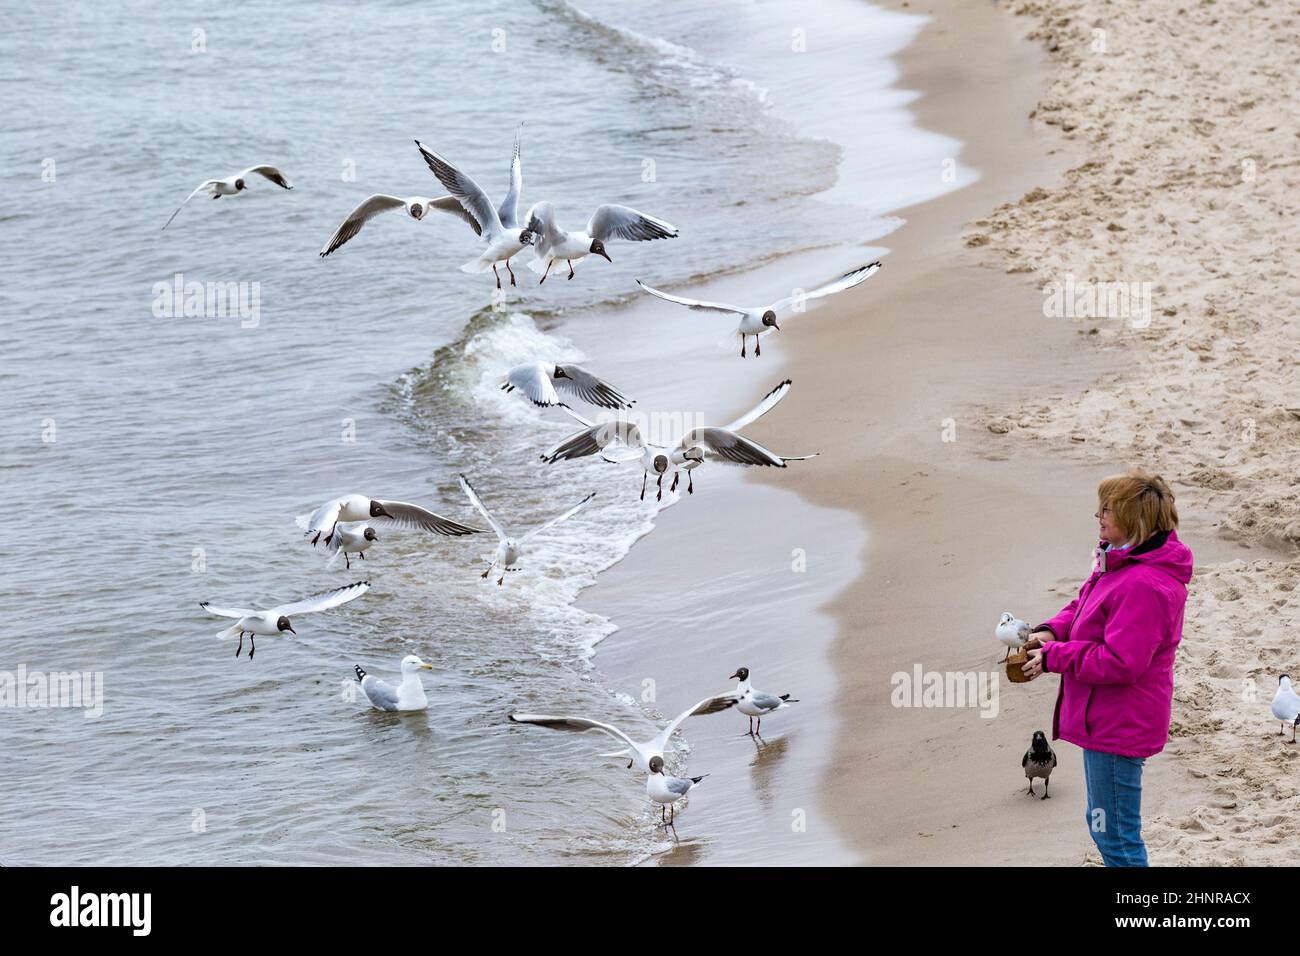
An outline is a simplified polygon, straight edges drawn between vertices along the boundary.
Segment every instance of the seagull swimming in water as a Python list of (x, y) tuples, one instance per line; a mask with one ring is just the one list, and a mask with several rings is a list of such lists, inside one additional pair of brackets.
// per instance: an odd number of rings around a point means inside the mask
[(677, 237), (678, 229), (671, 224), (626, 206), (611, 204), (600, 205), (592, 215), (584, 232), (568, 232), (557, 225), (553, 204), (544, 201), (535, 204), (530, 212), (523, 241), (535, 246), (536, 258), (529, 262), (529, 268), (541, 275), (540, 283), (545, 281), (551, 267), (557, 261), (566, 261), (569, 269), (568, 280), (574, 277), (573, 263), (580, 261), (590, 254), (600, 256), (612, 262), (605, 245), (612, 240), (645, 241)]
[(459, 200), (453, 196), (446, 196), (434, 199), (420, 196), (401, 198), (385, 194), (374, 194), (367, 198), (353, 210), (335, 231), (319, 256), (327, 257), (355, 236), (367, 222), (384, 212), (401, 209), (414, 220), (421, 221), (433, 210), (455, 215), (468, 223), (478, 234), (479, 226), (466, 212)]
[(519, 221), (518, 205), (523, 186), (520, 153), (520, 136), (517, 130), (510, 169), (510, 185), (506, 196), (500, 206), (495, 208), (485, 192), (473, 179), (416, 139), (416, 144), (429, 168), (448, 192), (460, 202), (468, 218), (486, 246), (480, 255), (461, 266), (461, 272), (480, 273), (492, 269), (496, 278), (496, 288), (502, 287), (496, 264), (504, 262), (513, 287), (517, 282), (509, 261), (530, 242), (524, 237), (526, 221)]
[[(655, 756), (650, 760), (646, 788), (647, 795), (652, 802), (661, 806), (661, 818), (665, 826), (672, 826), (675, 813), (673, 806), (693, 788), (699, 785), (706, 775), (696, 777), (684, 778), (669, 776), (664, 773), (664, 759), (660, 756)], [(665, 818), (664, 814), (665, 808), (669, 808), (669, 815)]]
[(421, 530), (446, 536), (459, 536), (484, 532), (479, 529), (445, 518), (417, 505), (397, 501), (372, 499), (365, 495), (351, 494), (327, 501), (313, 512), (298, 516), (296, 523), (306, 535), (314, 535), (311, 543), (316, 546), (323, 532), (327, 532), (324, 540), (326, 547), (330, 545), (337, 526), (342, 522), (370, 522), (380, 526), (388, 525), (411, 530)]
[(175, 211), (164, 226), (163, 231), (167, 228), (186, 204), (200, 192), (206, 192), (215, 199), (228, 195), (234, 195), (247, 188), (247, 178), (254, 173), (260, 175), (286, 190), (293, 189), (292, 185), (275, 166), (259, 165), (245, 169), (241, 172), (223, 179), (209, 179), (200, 184)]
[[(647, 443), (637, 426), (624, 418), (596, 424), (565, 407), (564, 411), (583, 426), (582, 430), (568, 437), (542, 455), (542, 459), (549, 463), (601, 454), (606, 461), (615, 462), (639, 461), (643, 468), (642, 501), (645, 496), (648, 474), (657, 473), (657, 500), (661, 500), (663, 475), (671, 468), (688, 471), (688, 493), (693, 493), (692, 470), (707, 459), (742, 465), (786, 467), (788, 462), (811, 459), (817, 455), (781, 456), (738, 434), (739, 430), (756, 420), (777, 405), (789, 391), (793, 381), (786, 379), (772, 390), (751, 410), (723, 427), (702, 427), (689, 430), (668, 447)], [(678, 478), (676, 472), (669, 491), (675, 490)]]
[(365, 696), (376, 709), (387, 711), (416, 711), (428, 709), (429, 701), (419, 674), (421, 670), (432, 670), (432, 666), (414, 654), (403, 657), (400, 666), (402, 681), (395, 685), (370, 675), (359, 665), (355, 666), (356, 678)]
[(501, 572), (496, 584), (503, 585), (506, 571), (518, 570), (517, 564), (524, 553), (524, 545), (537, 535), (566, 520), (582, 510), (595, 496), (595, 492), (590, 493), (579, 503), (562, 514), (531, 530), (518, 538), (511, 537), (486, 507), (463, 474), (459, 476), (460, 486), (469, 500), (498, 535), (499, 545), (490, 564), (480, 577), (487, 579), (493, 570), (500, 568)]
[[(761, 736), (761, 717), (786, 707), (791, 703), (800, 702), (787, 694), (777, 696), (761, 692), (753, 688), (749, 680), (749, 671), (747, 667), (740, 667), (731, 677), (739, 681), (735, 691), (737, 699), (737, 709), (750, 717), (750, 736)], [(759, 726), (753, 725), (756, 717)]]
[(292, 603), (281, 605), (262, 611), (244, 608), (228, 608), (214, 606), (207, 602), (200, 603), (200, 607), (212, 615), (237, 618), (236, 623), (215, 635), (222, 640), (239, 634), (239, 644), (235, 657), (240, 657), (244, 633), (249, 633), (251, 643), (249, 661), (253, 659), (255, 651), (255, 636), (268, 636), (286, 632), (296, 634), (290, 618), (300, 614), (317, 612), (338, 606), (356, 599), (370, 589), (369, 581), (362, 581), (321, 593)]
[(557, 716), (521, 713), (508, 716), (512, 722), (535, 725), (563, 731), (582, 732), (593, 730), (606, 734), (625, 746), (623, 750), (599, 755), (605, 757), (629, 757), (627, 766), (630, 770), (635, 764), (643, 771), (649, 771), (651, 760), (657, 757), (662, 759), (669, 741), (675, 731), (689, 717), (716, 713), (734, 706), (739, 698), (729, 693), (705, 698), (678, 715), (653, 737), (646, 741), (638, 742), (616, 726), (589, 718), (573, 716)]
[(574, 365), (560, 365), (539, 362), (517, 366), (509, 370), (501, 388), (508, 392), (518, 389), (534, 404), (541, 407), (563, 405), (557, 390), (562, 390), (595, 406), (612, 409), (630, 408), (634, 403), (609, 384), (581, 367)]
[(681, 305), (694, 311), (711, 312), (740, 317), (737, 329), (742, 344), (740, 354), (742, 358), (746, 357), (746, 341), (749, 334), (755, 337), (755, 356), (761, 356), (761, 336), (774, 330), (781, 331), (778, 319), (781, 313), (798, 303), (802, 312), (802, 303), (848, 290), (860, 284), (881, 268), (881, 261), (874, 262), (853, 270), (833, 281), (814, 290), (790, 295), (765, 306), (746, 307), (692, 299), (663, 292), (647, 285), (638, 279), (637, 284), (647, 293), (663, 300)]

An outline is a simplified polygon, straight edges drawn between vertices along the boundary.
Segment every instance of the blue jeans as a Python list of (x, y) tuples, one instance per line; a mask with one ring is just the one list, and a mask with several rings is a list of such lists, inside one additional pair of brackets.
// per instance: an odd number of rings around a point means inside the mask
[(1084, 749), (1083, 754), (1088, 807), (1086, 820), (1092, 837), (1107, 867), (1148, 867), (1146, 848), (1141, 837), (1141, 779), (1145, 760)]

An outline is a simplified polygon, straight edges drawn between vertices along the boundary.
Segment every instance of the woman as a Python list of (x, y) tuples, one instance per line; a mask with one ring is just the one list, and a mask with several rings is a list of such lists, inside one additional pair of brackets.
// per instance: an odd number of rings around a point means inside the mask
[(1061, 674), (1052, 736), (1083, 748), (1089, 830), (1106, 866), (1147, 866), (1147, 853), (1141, 837), (1141, 778), (1145, 759), (1161, 751), (1167, 741), (1172, 699), (1175, 650), (1181, 638), (1187, 584), (1192, 574), (1193, 556), (1175, 532), (1178, 521), (1173, 494), (1163, 479), (1139, 470), (1103, 480), (1098, 488), (1100, 541), (1093, 571), (1073, 601), (1037, 629), (1044, 646), (1031, 652), (1023, 672), (1032, 680), (1044, 671)]

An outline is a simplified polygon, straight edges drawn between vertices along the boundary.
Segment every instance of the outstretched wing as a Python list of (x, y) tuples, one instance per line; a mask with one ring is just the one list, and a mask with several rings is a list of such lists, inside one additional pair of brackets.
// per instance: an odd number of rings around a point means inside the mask
[(735, 420), (722, 427), (727, 431), (738, 432), (747, 425), (756, 420), (776, 406), (785, 396), (792, 386), (792, 380), (786, 379), (764, 396), (756, 406)]
[(742, 465), (770, 466), (784, 468), (788, 460), (801, 460), (807, 456), (793, 456), (789, 458), (778, 455), (756, 442), (725, 429), (706, 427), (692, 430), (682, 438), (679, 447), (684, 449), (695, 445), (704, 446), (707, 456)]
[(380, 500), (379, 504), (387, 512), (390, 517), (379, 516), (371, 519), (371, 523), (399, 527), (411, 530), (422, 530), (441, 535), (454, 536), (482, 533), (482, 529), (477, 529), (443, 517), (420, 506), (404, 502)]
[[(882, 263), (878, 260), (869, 264), (851, 271), (833, 281), (811, 291), (802, 293), (799, 297), (805, 300), (815, 299), (843, 292), (860, 284), (881, 268)], [(793, 295), (780, 299), (768, 306), (770, 310), (777, 311), (785, 308), (793, 303), (796, 297)]]
[(550, 407), (561, 404), (560, 399), (545, 367), (540, 362), (514, 367), (508, 372), (505, 385), (520, 389), (533, 404), (542, 407)]
[(545, 256), (548, 249), (560, 239), (560, 232), (557, 226), (554, 205), (547, 200), (533, 204), (529, 211), (525, 231), (528, 235), (525, 240), (534, 245), (537, 256)]
[(307, 536), (315, 532), (333, 528), (338, 519), (342, 503), (342, 498), (337, 498), (325, 503), (309, 515), (299, 516), (295, 521)]
[(556, 716), (529, 714), (513, 714), (508, 716), (512, 722), (529, 724), (546, 727), (551, 729), (575, 732), (585, 732), (593, 729), (602, 732), (635, 749), (639, 749), (637, 744), (624, 733), (612, 725), (585, 718), (568, 716)]
[(673, 733), (687, 717), (718, 713), (735, 705), (741, 697), (733, 692), (705, 698), (681, 713), (662, 730), (655, 738), (652, 747), (662, 753)]
[(164, 226), (163, 231), (167, 228), (190, 199), (209, 186), (215, 184), (219, 180), (206, 180), (193, 190), (182, 204), (177, 208)]
[(529, 531), (521, 537), (520, 541), (525, 542), (554, 526), (568, 519), (583, 509), (595, 496), (595, 492), (592, 492), (576, 505), (560, 515), (548, 521), (542, 525)]
[(370, 196), (355, 208), (335, 231), (326, 246), (318, 255), (325, 257), (346, 243), (359, 232), (366, 222), (383, 212), (406, 207), (405, 199), (384, 194), (375, 194)]
[(615, 238), (633, 241), (644, 241), (675, 237), (679, 234), (676, 227), (665, 221), (649, 216), (629, 207), (615, 204), (606, 204), (597, 207), (588, 223), (587, 232), (591, 237), (605, 242)]
[(472, 228), (476, 236), (481, 236), (482, 232), (481, 228), (477, 222), (467, 211), (460, 201), (454, 196), (449, 195), (426, 201), (428, 208), (453, 215), (465, 222)]
[(199, 606), (208, 613), (217, 616), (233, 618), (240, 618), (258, 613), (252, 609), (236, 608), (226, 608), (214, 606), (207, 602), (201, 602)]
[(496, 533), (503, 543), (507, 540), (508, 536), (504, 529), (488, 510), (463, 474), (459, 474), (458, 477), (461, 488), (471, 503), (480, 513)]
[(266, 613), (273, 616), (292, 616), (298, 614), (315, 612), (335, 607), (354, 600), (369, 590), (371, 585), (368, 581), (362, 581), (334, 589), (288, 604), (269, 609)]
[(493, 234), (500, 230), (501, 222), (487, 195), (471, 177), (457, 169), (436, 153), (424, 146), (417, 139), (416, 144), (430, 169), (448, 191), (459, 200), (466, 211), (477, 223), (482, 233)]
[(245, 178), (251, 174), (258, 174), (284, 189), (293, 189), (292, 185), (276, 167), (269, 165), (258, 165), (246, 169), (240, 173), (238, 178)]
[(612, 409), (630, 408), (633, 403), (608, 383), (582, 368), (574, 365), (558, 366), (554, 387), (575, 395), (590, 404), (600, 407)]
[(623, 419), (593, 424), (564, 405), (565, 412), (585, 426), (582, 430), (569, 436), (542, 455), (542, 459), (550, 463), (560, 460), (571, 460), (598, 454), (616, 442), (621, 442), (631, 448), (641, 448), (644, 444), (636, 425)]
[(504, 200), (498, 208), (498, 216), (503, 226), (512, 229), (521, 227), (518, 221), (518, 202), (521, 195), (523, 183), (522, 176), (522, 168), (520, 156), (520, 140), (523, 123), (519, 123), (515, 136), (513, 153), (510, 168), (510, 181), (508, 190)]
[(743, 316), (747, 314), (747, 310), (742, 307), (687, 298), (666, 293), (649, 286), (637, 279), (637, 283), (643, 291), (661, 299), (684, 306), (695, 311), (707, 311)]

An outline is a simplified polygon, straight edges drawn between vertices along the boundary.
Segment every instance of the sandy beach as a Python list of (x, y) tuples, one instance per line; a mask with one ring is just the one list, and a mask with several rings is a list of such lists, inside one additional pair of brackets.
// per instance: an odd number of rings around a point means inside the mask
[[(829, 539), (802, 528), (810, 556), (807, 581), (792, 594), (771, 576), (727, 573), (744, 550), (763, 547), (776, 561), (789, 529), (762, 529), (763, 501), (710, 498), (708, 522), (681, 547), (686, 505), (666, 511), (652, 534), (583, 601), (619, 621), (637, 618), (622, 582), (645, 578), (676, 598), (672, 609), (602, 645), (595, 664), (617, 686), (684, 661), (729, 673), (739, 644), (751, 666), (761, 653), (774, 690), (798, 690), (805, 702), (784, 723), (799, 743), (752, 760), (755, 782), (779, 776), (785, 812), (737, 814), (792, 863), (824, 854), (824, 863), (1074, 865), (1100, 862), (1079, 820), (1084, 810), (1080, 751), (1062, 742), (1050, 801), (1027, 802), (1018, 761), (1033, 730), (1050, 727), (1057, 678), (1016, 686), (1002, 680), (994, 717), (973, 708), (897, 708), (890, 703), (891, 676), (915, 670), (1000, 672), (990, 628), (1004, 608), (1039, 621), (1068, 601), (1087, 572), (1095, 535), (1093, 494), (1099, 478), (1137, 464), (1157, 469), (1174, 485), (1197, 565), (1179, 665), (1170, 746), (1148, 763), (1145, 817), (1153, 864), (1277, 862), (1296, 824), (1283, 812), (1296, 787), (1281, 782), (1298, 757), (1278, 742), (1266, 709), (1278, 671), (1288, 666), (1284, 626), (1295, 618), (1295, 399), (1284, 394), (1298, 329), (1282, 307), (1295, 288), (1294, 256), (1273, 228), (1296, 176), (1279, 129), (1269, 159), (1246, 121), (1238, 154), (1224, 143), (1205, 154), (1201, 176), (1168, 173), (1211, 129), (1194, 114), (1178, 135), (1144, 136), (1160, 111), (1203, 101), (1174, 87), (1158, 56), (1173, 55), (1106, 4), (898, 5), (935, 17), (900, 57), (902, 88), (919, 91), (917, 122), (963, 140), (959, 163), (981, 171), (976, 184), (903, 212), (880, 279), (813, 310), (763, 357), (798, 382), (789, 400), (754, 431), (770, 447), (823, 453), (809, 468), (735, 480), (799, 498), (841, 517)], [(1148, 328), (1117, 318), (1075, 319), (1046, 316), (1044, 287), (1070, 273), (1085, 280), (1151, 281), (1155, 315)], [(805, 843), (775, 836), (796, 804), (815, 738), (834, 724), (832, 744), (816, 749), (817, 785), (802, 788), (832, 831)], [(1225, 120), (1275, 95), (1285, 55), (1278, 50), (1273, 72), (1261, 64), (1254, 88), (1215, 97)], [(743, 281), (776, 287), (818, 264), (786, 260)], [(721, 760), (718, 738), (695, 732), (690, 766), (706, 769)], [(691, 649), (649, 650), (657, 625), (674, 634), (695, 625)], [(734, 862), (722, 848), (692, 845), (676, 852), (680, 862)], [(1254, 152), (1257, 179), (1241, 185), (1224, 157)], [(739, 541), (702, 543), (716, 523), (747, 530)], [(1090, 54), (1094, 24), (1107, 24), (1111, 56)], [(723, 300), (740, 282), (733, 279), (693, 290)], [(724, 798), (762, 807), (743, 781)], [(1178, 29), (1223, 54), (1209, 30)], [(721, 580), (734, 615), (709, 600)], [(1153, 4), (1147, 17), (1172, 17), (1175, 4)], [(849, 567), (860, 569), (846, 588), (831, 578)], [(1263, 14), (1248, 27), (1262, 37), (1272, 28)], [(1205, 199), (1207, 176), (1224, 195)], [(835, 544), (856, 539), (856, 557)]]

